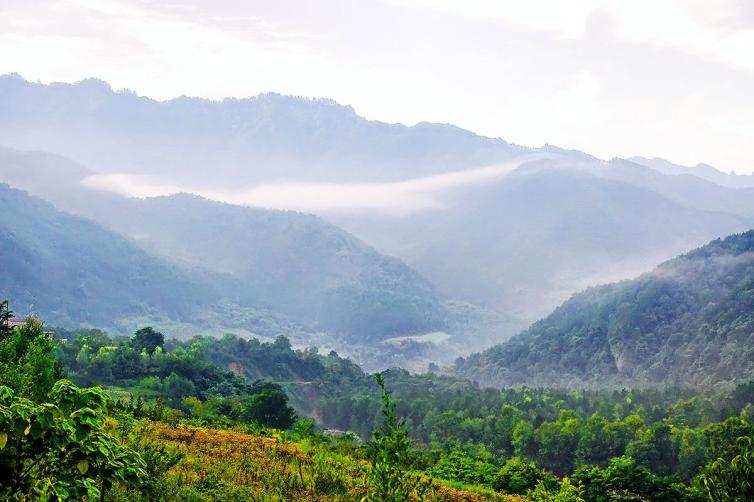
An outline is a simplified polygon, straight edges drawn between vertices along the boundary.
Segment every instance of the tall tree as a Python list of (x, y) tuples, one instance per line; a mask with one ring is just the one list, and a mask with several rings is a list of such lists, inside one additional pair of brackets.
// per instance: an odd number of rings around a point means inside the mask
[(148, 326), (140, 329), (133, 334), (132, 343), (135, 349), (139, 351), (146, 351), (149, 356), (151, 357), (158, 347), (162, 348), (164, 344), (164, 335), (161, 333)]

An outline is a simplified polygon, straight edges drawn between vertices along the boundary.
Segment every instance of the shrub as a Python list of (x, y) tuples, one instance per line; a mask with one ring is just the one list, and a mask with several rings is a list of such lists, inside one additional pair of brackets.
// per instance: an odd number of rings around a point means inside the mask
[(50, 402), (39, 404), (18, 396), (9, 387), (0, 387), (0, 495), (25, 494), (44, 499), (96, 499), (114, 483), (123, 483), (137, 487), (144, 475), (144, 463), (140, 456), (127, 448), (105, 431), (105, 412), (108, 397), (99, 389), (80, 389), (67, 380), (60, 380), (54, 385), (49, 397)]
[(526, 461), (518, 457), (513, 457), (507, 461), (499, 470), (495, 476), (492, 484), (495, 489), (502, 492), (512, 494), (524, 494), (533, 489), (539, 484), (545, 482), (554, 482), (554, 476), (550, 475), (544, 471), (536, 467), (534, 463)]

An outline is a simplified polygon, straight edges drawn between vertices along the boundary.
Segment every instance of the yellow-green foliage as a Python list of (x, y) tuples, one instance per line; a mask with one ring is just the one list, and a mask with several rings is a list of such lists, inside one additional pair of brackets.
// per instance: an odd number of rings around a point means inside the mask
[[(347, 501), (360, 500), (368, 494), (368, 463), (332, 451), (324, 446), (309, 442), (287, 443), (278, 438), (257, 436), (235, 431), (209, 429), (179, 425), (173, 428), (166, 424), (144, 421), (128, 434), (142, 451), (161, 451), (165, 457), (179, 453), (179, 460), (168, 470), (160, 475), (150, 500), (213, 501), (239, 500), (262, 501), (295, 500)], [(432, 484), (423, 499), (430, 501), (463, 501), (472, 502), (490, 500), (517, 502), (525, 500), (474, 487), (458, 489), (442, 481), (425, 479)], [(144, 500), (146, 495), (122, 490), (112, 494), (111, 500)]]

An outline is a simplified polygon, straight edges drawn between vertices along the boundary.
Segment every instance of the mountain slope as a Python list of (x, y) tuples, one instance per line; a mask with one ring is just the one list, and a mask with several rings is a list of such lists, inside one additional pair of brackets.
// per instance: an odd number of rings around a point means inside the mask
[(686, 207), (649, 190), (551, 164), (547, 161), (524, 166), (500, 180), (457, 192), (444, 208), (400, 217), (354, 214), (329, 216), (331, 220), (382, 250), (402, 258), (445, 293), (464, 300), (505, 311), (531, 321), (546, 314), (576, 291), (594, 284), (634, 276), (684, 251), (718, 237), (749, 228), (751, 219), (729, 214)]
[[(26, 153), (0, 149), (0, 178), (48, 198), (60, 207), (91, 219), (128, 238), (131, 244), (184, 269), (204, 270), (205, 289), (218, 289), (218, 301), (275, 312), (314, 331), (321, 331), (359, 344), (392, 337), (419, 334), (445, 328), (447, 315), (431, 285), (399, 260), (382, 255), (352, 236), (314, 216), (293, 212), (248, 208), (213, 202), (195, 196), (181, 195), (148, 199), (125, 198), (84, 188), (77, 182), (90, 171), (57, 157), (40, 153)], [(222, 308), (218, 314), (225, 317), (234, 310)], [(57, 161), (59, 170), (47, 164)], [(61, 236), (54, 235), (50, 241), (57, 242)]]
[(144, 199), (123, 199), (114, 210), (89, 215), (123, 235), (132, 236), (140, 247), (176, 262), (229, 274), (243, 282), (254, 303), (275, 310), (318, 329), (361, 342), (442, 329), (445, 325), (445, 314), (432, 285), (399, 260), (382, 255), (349, 234), (315, 216), (292, 212), (241, 207), (211, 201), (195, 196), (180, 194), (175, 196)]
[(633, 280), (590, 289), (576, 295), (547, 317), (507, 342), (458, 363), (456, 373), (484, 383), (498, 385), (527, 385), (584, 386), (650, 384), (709, 384), (730, 380), (747, 380), (754, 377), (754, 230), (718, 240), (664, 263), (652, 272)]
[(212, 289), (199, 277), (180, 271), (134, 247), (126, 240), (88, 221), (58, 212), (49, 204), (4, 185), (0, 185), (0, 255), (2, 266), (0, 296), (9, 298), (23, 309), (32, 305), (51, 323), (79, 323), (109, 326), (125, 318), (149, 314), (170, 319), (184, 318), (212, 295)]
[(323, 181), (368, 181), (401, 179), (498, 162), (523, 149), (500, 140), (481, 137), (451, 125), (421, 123), (412, 127), (365, 120), (348, 107), (323, 99), (314, 100), (269, 94), (247, 99), (226, 99), (219, 102), (185, 97), (159, 102), (126, 91), (115, 92), (104, 82), (92, 79), (73, 84), (58, 83), (47, 85), (29, 82), (16, 75), (0, 76), (0, 136), (3, 145), (20, 149), (52, 151), (104, 172), (120, 172), (156, 175), (169, 178), (176, 182), (236, 188), (241, 185), (284, 178)]

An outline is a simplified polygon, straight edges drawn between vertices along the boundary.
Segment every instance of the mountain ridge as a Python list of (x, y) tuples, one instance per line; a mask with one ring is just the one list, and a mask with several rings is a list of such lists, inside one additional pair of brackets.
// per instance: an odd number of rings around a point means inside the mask
[[(19, 76), (2, 76), (0, 80), (0, 128), (5, 146), (31, 150), (50, 150), (105, 172), (130, 172), (140, 174), (169, 174), (185, 182), (201, 180), (206, 172), (205, 166), (212, 165), (216, 185), (234, 186), (284, 177), (324, 181), (385, 181), (444, 172), (468, 165), (483, 165), (503, 160), (524, 149), (498, 139), (482, 137), (452, 125), (421, 123), (411, 126), (367, 120), (357, 115), (353, 109), (330, 100), (289, 97), (271, 93), (249, 98), (218, 101), (183, 97), (167, 101), (157, 101), (128, 92), (115, 92), (105, 82), (84, 80), (76, 84), (57, 83), (48, 85), (28, 82)], [(88, 143), (82, 143), (80, 137), (88, 137)]]
[[(108, 328), (127, 333), (138, 324), (149, 323), (166, 326), (173, 334), (228, 330), (270, 337), (285, 334), (301, 343), (312, 343), (319, 340), (332, 345), (338, 339), (365, 346), (384, 338), (435, 331), (445, 326), (447, 315), (427, 283), (397, 259), (384, 257), (341, 230), (332, 228), (309, 214), (303, 222), (315, 231), (302, 234), (310, 243), (301, 243), (301, 252), (311, 252), (316, 245), (322, 249), (321, 257), (336, 261), (309, 267), (319, 274), (293, 288), (273, 272), (279, 269), (293, 282), (299, 271), (286, 272), (277, 265), (286, 261), (286, 255), (278, 255), (278, 249), (293, 251), (296, 247), (272, 243), (267, 252), (268, 262), (260, 265), (274, 270), (266, 282), (258, 270), (246, 275), (236, 275), (204, 267), (197, 263), (182, 266), (138, 247), (131, 241), (90, 220), (58, 211), (52, 204), (0, 183), (0, 206), (7, 218), (0, 222), (2, 233), (1, 258), (5, 271), (0, 290), (0, 297), (12, 299), (15, 304), (32, 305), (50, 323), (72, 327), (80, 325)], [(188, 239), (201, 225), (183, 205), (174, 210), (187, 216), (184, 231), (177, 234), (177, 239)], [(140, 213), (139, 201), (126, 201), (125, 211), (135, 210), (138, 217), (155, 220), (155, 213)], [(301, 221), (300, 216), (294, 214), (289, 223), (273, 224), (272, 229), (286, 235), (287, 227)], [(347, 254), (328, 252), (332, 239), (346, 243)], [(188, 195), (188, 200), (199, 205), (200, 217), (209, 201)], [(340, 265), (353, 262), (349, 275), (333, 275)], [(277, 297), (270, 289), (275, 284), (282, 289)], [(231, 212), (246, 213), (246, 208), (231, 208)], [(263, 218), (275, 211), (259, 210)], [(306, 303), (311, 298), (319, 298), (319, 302)], [(217, 239), (209, 239), (216, 245), (223, 244)], [(292, 215), (281, 214), (284, 221)]]
[(507, 342), (458, 362), (455, 371), (460, 375), (493, 385), (592, 387), (615, 385), (709, 385), (727, 381), (744, 381), (754, 377), (754, 230), (716, 240), (663, 263), (654, 270), (635, 279), (591, 288), (575, 295), (550, 314)]

